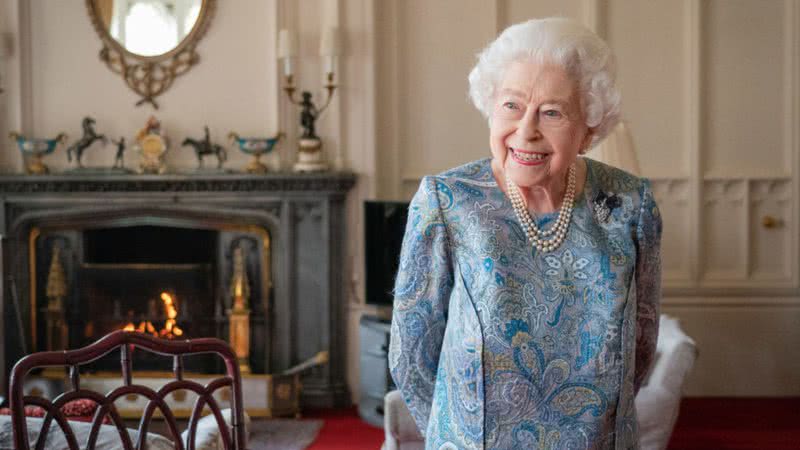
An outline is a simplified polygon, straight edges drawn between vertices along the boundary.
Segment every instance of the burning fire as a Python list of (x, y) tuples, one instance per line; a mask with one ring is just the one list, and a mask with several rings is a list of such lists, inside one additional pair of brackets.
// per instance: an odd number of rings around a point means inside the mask
[(178, 327), (176, 319), (178, 311), (172, 296), (165, 292), (161, 292), (160, 297), (164, 305), (167, 318), (163, 328), (158, 331), (150, 321), (143, 321), (137, 326), (132, 323), (128, 323), (123, 329), (124, 331), (145, 333), (150, 334), (156, 337), (165, 337), (170, 339), (181, 336), (183, 333), (182, 329)]

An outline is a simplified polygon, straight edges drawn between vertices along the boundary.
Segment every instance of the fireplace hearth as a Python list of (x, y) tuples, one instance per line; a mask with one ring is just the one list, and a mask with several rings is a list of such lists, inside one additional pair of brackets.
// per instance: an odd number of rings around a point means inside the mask
[[(110, 332), (119, 329), (141, 332), (164, 338), (181, 339), (221, 335), (225, 326), (223, 286), (219, 286), (224, 280), (215, 275), (231, 265), (224, 257), (224, 249), (219, 249), (219, 230), (147, 225), (89, 229), (74, 234), (79, 237), (75, 247), (82, 249), (78, 263), (67, 278), (77, 284), (75, 299), (68, 307), (63, 323), (66, 327), (67, 342), (53, 342), (52, 336), (59, 333), (46, 333), (52, 326), (46, 314), (37, 315), (37, 342), (44, 342), (48, 349), (74, 348), (90, 344)], [(61, 252), (68, 252), (71, 243), (68, 238), (56, 239), (43, 239), (43, 252), (34, 255), (49, 263), (46, 285), (52, 285), (53, 274), (62, 273), (51, 268), (58, 266)], [(199, 373), (221, 373), (215, 358), (193, 358), (187, 362), (186, 370)], [(264, 371), (263, 359), (255, 356), (265, 354), (264, 342), (255, 342), (256, 346), (247, 353), (255, 357), (247, 361), (247, 367), (255, 366), (257, 371)], [(252, 309), (258, 313), (252, 316), (253, 325), (264, 328), (265, 304), (254, 297)], [(169, 370), (162, 358), (137, 361), (139, 370)], [(113, 354), (92, 365), (93, 370), (115, 370), (119, 363)], [(253, 280), (259, 290), (262, 280), (256, 276)], [(46, 245), (52, 242), (49, 253)], [(260, 335), (264, 330), (254, 330)]]
[[(0, 357), (5, 382), (13, 364), (27, 352), (80, 347), (113, 330), (127, 327), (173, 339), (213, 336), (228, 340), (239, 354), (242, 367), (254, 375), (278, 373), (325, 350), (330, 353), (330, 363), (309, 373), (304, 380), (303, 405), (315, 407), (345, 406), (350, 400), (345, 385), (345, 336), (343, 267), (344, 199), (356, 177), (348, 173), (321, 174), (215, 175), (182, 176), (174, 175), (58, 176), (0, 176), (2, 198), (3, 306), (4, 331)], [(202, 375), (221, 372), (216, 361), (186, 360), (186, 370)], [(133, 369), (150, 372), (171, 369), (135, 356)], [(117, 369), (120, 363), (116, 354), (92, 364), (91, 370)]]

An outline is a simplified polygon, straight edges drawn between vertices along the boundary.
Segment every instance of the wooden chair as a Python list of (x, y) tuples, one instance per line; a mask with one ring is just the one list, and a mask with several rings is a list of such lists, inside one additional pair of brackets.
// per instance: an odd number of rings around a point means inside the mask
[[(204, 407), (208, 406), (215, 417), (225, 449), (240, 450), (245, 448), (245, 436), (241, 378), (236, 356), (227, 343), (216, 338), (203, 338), (180, 341), (165, 340), (134, 332), (114, 331), (91, 345), (78, 349), (59, 352), (39, 352), (24, 357), (14, 366), (10, 381), (10, 400), (14, 445), (17, 450), (30, 450), (24, 406), (37, 405), (46, 411), (36, 448), (43, 449), (50, 426), (54, 420), (65, 434), (70, 450), (82, 448), (93, 450), (104, 416), (109, 415), (125, 450), (144, 449), (149, 424), (157, 407), (171, 432), (175, 450), (184, 450), (184, 443), (179, 432), (174, 415), (165, 401), (166, 396), (178, 389), (190, 390), (198, 395), (188, 423), (187, 450), (193, 450), (197, 425)], [(123, 385), (104, 395), (80, 387), (79, 367), (96, 360), (120, 348)], [(173, 371), (175, 379), (163, 385), (158, 391), (133, 383), (131, 354), (135, 347), (153, 353), (173, 357)], [(23, 395), (24, 378), (32, 368), (60, 365), (70, 370), (71, 389), (51, 401), (41, 397)], [(183, 356), (214, 352), (224, 358), (227, 374), (211, 381), (205, 386), (193, 381), (183, 379)], [(90, 399), (99, 404), (93, 418), (91, 431), (83, 447), (79, 447), (77, 439), (61, 409), (67, 402), (81, 398)], [(139, 424), (137, 441), (135, 447), (114, 404), (115, 399), (129, 394), (136, 394), (146, 397), (148, 401)], [(231, 388), (232, 433), (224, 420), (218, 404), (212, 395), (216, 390), (227, 387)]]

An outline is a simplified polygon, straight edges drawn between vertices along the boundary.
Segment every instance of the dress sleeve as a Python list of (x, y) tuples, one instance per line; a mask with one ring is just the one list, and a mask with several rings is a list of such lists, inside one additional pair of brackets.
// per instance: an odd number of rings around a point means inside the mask
[(659, 210), (654, 200), (649, 180), (645, 181), (642, 188), (640, 216), (637, 227), (636, 238), (637, 253), (635, 274), (637, 302), (635, 368), (634, 383), (634, 388), (637, 393), (648, 373), (655, 357), (659, 323), (659, 314), (661, 294), (661, 266), (660, 245), (662, 229), (662, 221)]
[(434, 388), (447, 318), (448, 303), (453, 284), (453, 266), (449, 240), (442, 213), (435, 179), (426, 176), (410, 205), (407, 224), (401, 251), (399, 267), (394, 290), (394, 302), (389, 355), (390, 371), (422, 435), (425, 435), (433, 398)]

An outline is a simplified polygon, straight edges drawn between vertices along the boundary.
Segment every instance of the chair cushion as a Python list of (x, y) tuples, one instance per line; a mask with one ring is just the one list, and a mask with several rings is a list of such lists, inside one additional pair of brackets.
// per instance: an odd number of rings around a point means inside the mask
[(386, 394), (384, 403), (385, 419), (385, 430), (387, 434), (387, 438), (393, 438), (400, 444), (410, 442), (424, 442), (424, 437), (422, 436), (405, 403), (400, 392), (396, 390)]
[[(119, 450), (124, 449), (115, 426), (110, 425), (102, 425), (98, 434), (95, 450)], [(52, 422), (46, 438), (45, 449), (63, 449), (68, 448), (66, 437), (58, 424)], [(0, 449), (13, 449), (13, 430), (10, 416), (0, 416)], [(173, 442), (165, 437), (155, 433), (148, 433), (146, 441), (148, 450), (174, 450)], [(70, 426), (80, 447), (84, 446), (91, 429), (91, 423), (75, 422), (70, 422)], [(31, 449), (38, 438), (43, 419), (28, 416), (27, 421), (28, 438)], [(135, 443), (138, 436), (138, 431), (131, 429), (126, 430), (131, 438), (132, 443)]]
[(660, 450), (666, 448), (678, 415), (681, 397), (660, 386), (651, 386), (642, 387), (635, 399), (635, 405), (637, 413), (637, 422), (639, 426), (639, 437), (641, 450)]
[[(208, 414), (199, 420), (195, 436), (195, 450), (222, 450), (224, 447), (220, 431), (214, 414)], [(245, 411), (243, 414), (245, 431), (245, 439), (249, 441), (249, 436), (251, 420)], [(232, 423), (231, 416), (232, 409), (228, 408), (220, 411), (226, 423), (230, 427)], [(181, 439), (186, 447), (188, 443), (188, 429), (181, 434)]]
[[(85, 422), (92, 422), (94, 413), (99, 405), (94, 400), (88, 399), (76, 399), (65, 404), (61, 408), (62, 413), (70, 420)], [(26, 406), (24, 410), (26, 417), (44, 417), (46, 413), (44, 409), (38, 406)], [(10, 415), (10, 408), (0, 408), (0, 415)], [(106, 415), (101, 422), (107, 424), (112, 424), (110, 416)]]

